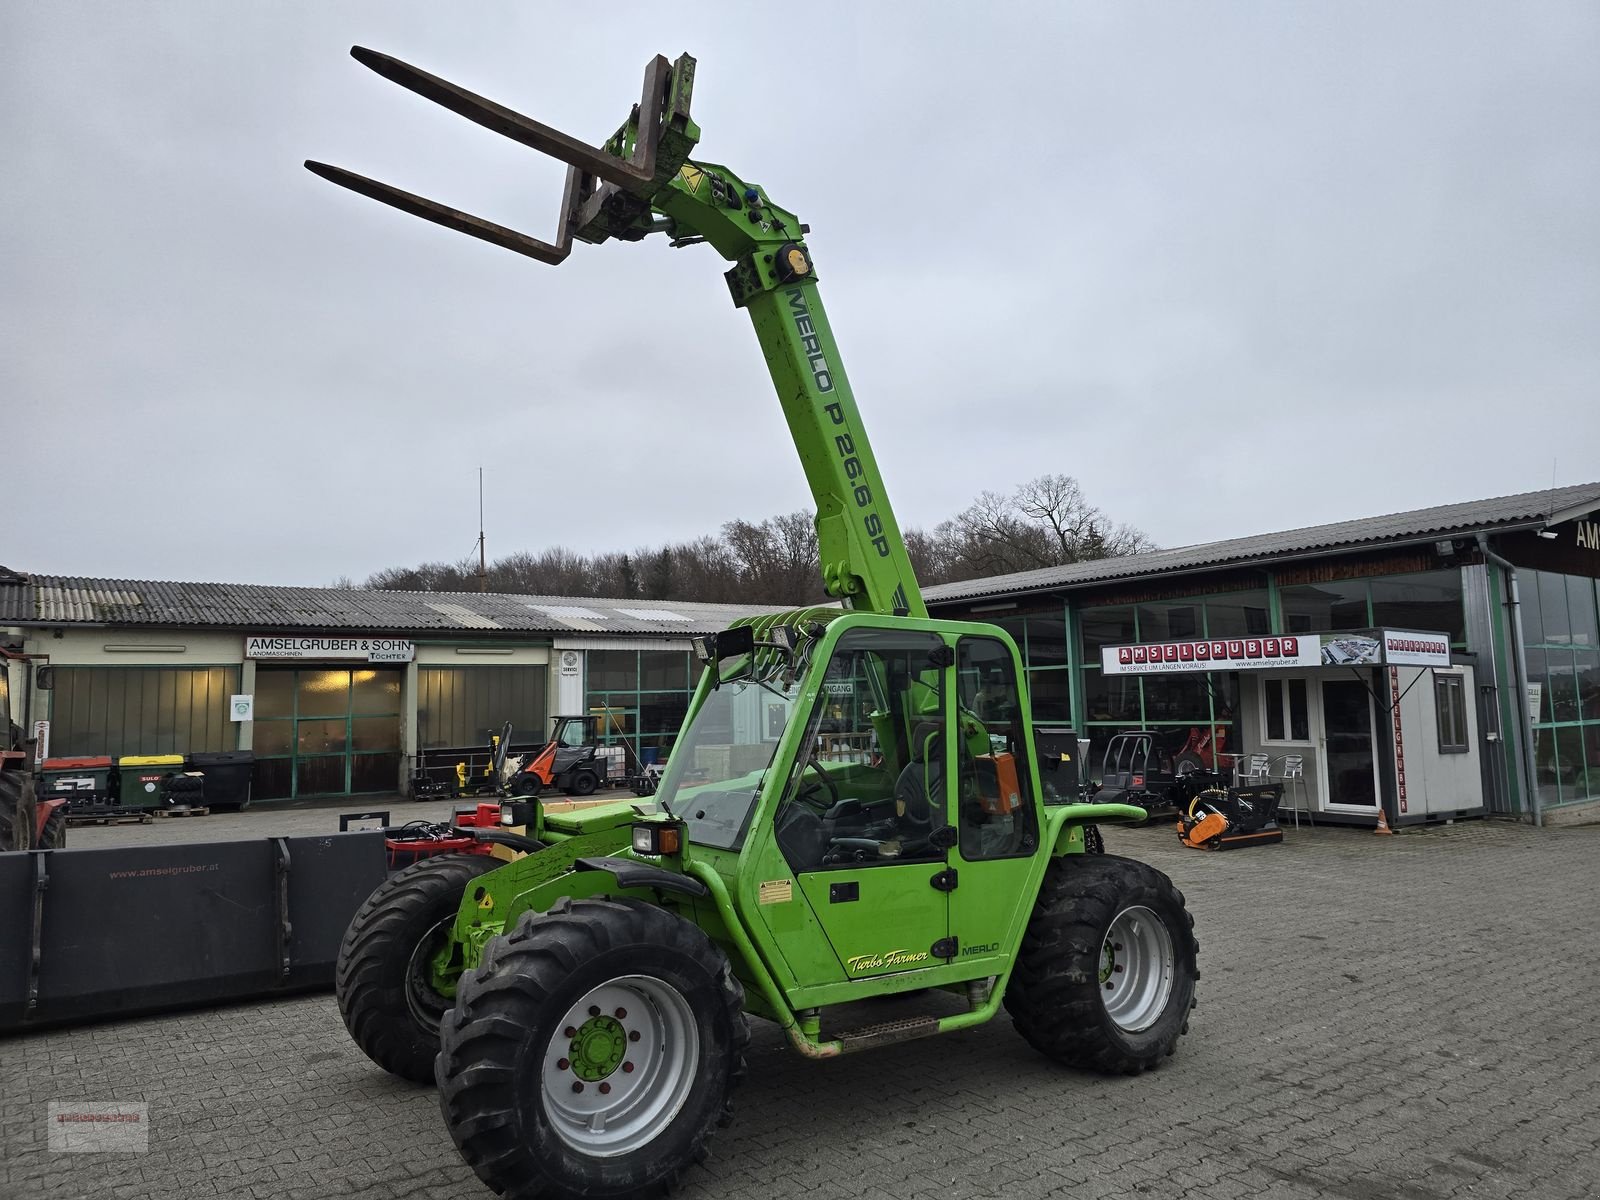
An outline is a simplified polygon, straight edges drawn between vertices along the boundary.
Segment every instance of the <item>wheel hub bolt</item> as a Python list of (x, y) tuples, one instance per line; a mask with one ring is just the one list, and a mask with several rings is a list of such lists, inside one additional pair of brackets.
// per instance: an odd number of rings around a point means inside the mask
[(622, 1020), (626, 1018), (627, 1012), (625, 1008), (620, 1007), (615, 1010), (615, 1016), (618, 1020)]
[(572, 1085), (572, 1091), (575, 1093), (581, 1093), (584, 1089), (584, 1084), (580, 1081), (574, 1081)]
[(601, 1011), (598, 1006), (591, 1006), (589, 1010), (589, 1017), (597, 1017), (601, 1015)]
[(570, 1069), (570, 1061), (566, 1058), (562, 1058), (558, 1060), (557, 1066), (558, 1070), (564, 1071)]
[(1121, 964), (1115, 964), (1112, 970), (1116, 973), (1120, 973), (1124, 971), (1124, 966)]
[(631, 1031), (628, 1035), (629, 1042), (638, 1042), (640, 1039), (640, 1033), (637, 1031)]
[(1113, 946), (1114, 951), (1119, 952), (1123, 950), (1123, 943), (1114, 943)]
[(575, 1037), (577, 1032), (576, 1028), (568, 1025), (564, 1030), (564, 1036), (570, 1039)]
[(1104, 985), (1106, 990), (1112, 990), (1114, 986), (1112, 982), (1108, 981)]
[(623, 1073), (632, 1073), (634, 1069), (634, 1064), (630, 1061), (625, 1061), (622, 1065)]
[(611, 1090), (611, 1085), (606, 1082), (599, 1083), (599, 1092), (602, 1094), (609, 1094)]

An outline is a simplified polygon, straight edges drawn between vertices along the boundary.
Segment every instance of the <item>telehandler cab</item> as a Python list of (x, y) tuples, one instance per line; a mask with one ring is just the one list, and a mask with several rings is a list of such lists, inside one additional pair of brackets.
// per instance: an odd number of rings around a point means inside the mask
[[(490, 1187), (512, 1198), (657, 1195), (669, 1189), (728, 1118), (754, 1015), (777, 1023), (800, 1054), (819, 1059), (972, 1028), (1007, 1010), (1019, 1034), (1051, 1059), (1104, 1072), (1140, 1073), (1172, 1053), (1194, 1003), (1197, 947), (1183, 897), (1163, 874), (1133, 860), (1085, 852), (1087, 825), (1144, 821), (1136, 806), (1080, 803), (1042, 786), (1024, 674), (1015, 643), (996, 626), (929, 619), (819, 295), (805, 224), (728, 167), (689, 158), (701, 132), (689, 116), (695, 60), (655, 58), (647, 67), (641, 101), (605, 146), (594, 147), (382, 54), (355, 47), (357, 61), (420, 95), (569, 165), (555, 242), (546, 242), (331, 166), (307, 162), (316, 174), (404, 211), (554, 265), (573, 244), (664, 234), (676, 247), (705, 242), (733, 264), (725, 276), (735, 305), (749, 313), (815, 500), (825, 590), (842, 604), (747, 619), (696, 644), (704, 669), (653, 805), (616, 803), (554, 814), (533, 801), (506, 802), (494, 853), (429, 859), (393, 876), (354, 917), (338, 961), (337, 996), (350, 1034), (377, 1064), (406, 1079), (438, 1081), (444, 1117), (460, 1153)], [(851, 1028), (843, 1005), (896, 994), (919, 1015)]]

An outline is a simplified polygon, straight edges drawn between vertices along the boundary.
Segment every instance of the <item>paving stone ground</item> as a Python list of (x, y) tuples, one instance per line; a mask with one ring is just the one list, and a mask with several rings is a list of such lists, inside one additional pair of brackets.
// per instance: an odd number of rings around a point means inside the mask
[[(742, 1197), (1065, 1197), (1443, 1200), (1453, 1197), (1577, 1200), (1600, 1192), (1600, 933), (1600, 827), (1538, 831), (1501, 824), (1467, 823), (1381, 839), (1361, 830), (1301, 830), (1282, 846), (1208, 855), (1178, 848), (1170, 829), (1109, 830), (1110, 848), (1165, 869), (1187, 894), (1201, 940), (1200, 1006), (1176, 1058), (1144, 1077), (1105, 1079), (1058, 1068), (1034, 1055), (1002, 1017), (983, 1029), (819, 1064), (788, 1053), (774, 1027), (758, 1023), (734, 1123), (715, 1139), (712, 1160), (686, 1177), (684, 1200)], [(395, 1082), (369, 1064), (349, 1042), (328, 995), (0, 1039), (0, 1198), (378, 1197), (402, 1200), (488, 1196), (452, 1149), (431, 1090)], [(51, 1154), (46, 1148), (46, 1103), (147, 1101), (151, 1144), (145, 1154)]]

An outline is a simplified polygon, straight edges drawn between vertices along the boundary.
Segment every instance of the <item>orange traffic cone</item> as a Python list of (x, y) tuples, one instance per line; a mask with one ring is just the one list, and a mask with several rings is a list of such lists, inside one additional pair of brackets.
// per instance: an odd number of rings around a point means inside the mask
[(1378, 808), (1378, 818), (1374, 833), (1377, 835), (1393, 836), (1394, 831), (1388, 824), (1385, 811), (1380, 801)]

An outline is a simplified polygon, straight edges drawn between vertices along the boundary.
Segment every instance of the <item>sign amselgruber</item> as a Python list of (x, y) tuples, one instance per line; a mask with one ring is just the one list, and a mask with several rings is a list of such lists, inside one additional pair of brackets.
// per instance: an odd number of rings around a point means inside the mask
[(1221, 670), (1288, 668), (1317, 666), (1320, 662), (1321, 643), (1315, 635), (1211, 639), (1102, 647), (1102, 664), (1105, 674), (1150, 674)]
[(1450, 645), (1448, 636), (1442, 634), (1385, 629), (1383, 633), (1384, 647), (1384, 661), (1390, 666), (1450, 667)]
[(378, 663), (409, 663), (415, 659), (415, 644), (407, 639), (360, 637), (308, 637), (261, 635), (249, 635), (246, 641), (245, 657), (258, 660), (351, 660)]

